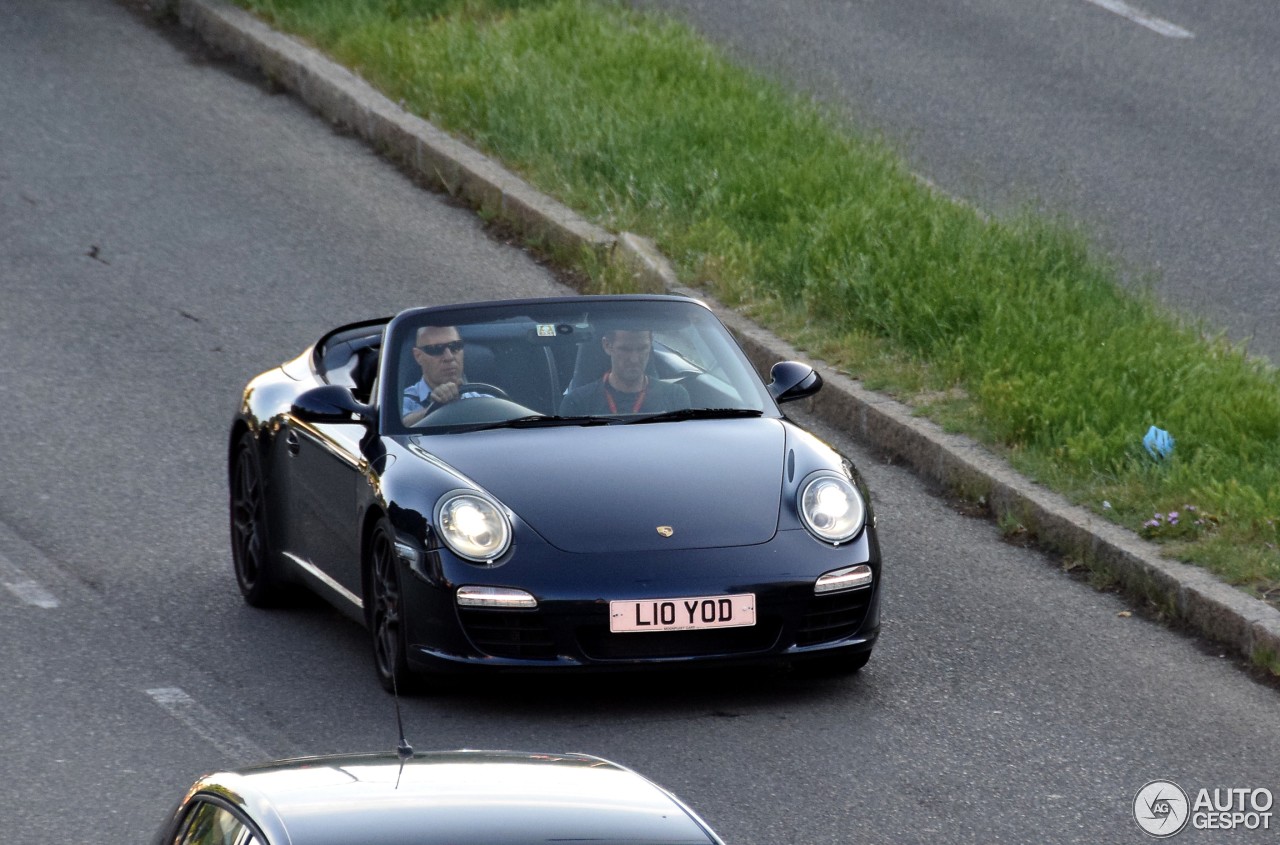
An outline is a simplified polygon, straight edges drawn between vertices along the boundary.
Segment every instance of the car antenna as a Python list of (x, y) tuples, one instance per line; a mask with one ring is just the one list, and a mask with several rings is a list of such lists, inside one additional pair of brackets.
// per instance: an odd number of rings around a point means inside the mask
[(396, 788), (398, 788), (401, 776), (406, 762), (414, 756), (414, 749), (406, 740), (396, 680), (394, 672), (391, 677), (392, 689), (399, 735), (399, 743), (396, 750), (400, 763), (400, 769), (397, 776)]

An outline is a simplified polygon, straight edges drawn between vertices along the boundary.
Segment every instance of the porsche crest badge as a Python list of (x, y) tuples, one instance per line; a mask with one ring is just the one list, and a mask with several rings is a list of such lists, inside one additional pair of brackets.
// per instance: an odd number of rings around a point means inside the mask
[(673, 527), (666, 525), (661, 525), (656, 527), (657, 532), (663, 537), (666, 538), (673, 536), (674, 532)]

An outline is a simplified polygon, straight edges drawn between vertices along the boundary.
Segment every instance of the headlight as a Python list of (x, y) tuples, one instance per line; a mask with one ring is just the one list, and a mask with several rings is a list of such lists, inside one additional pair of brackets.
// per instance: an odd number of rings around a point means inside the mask
[(511, 540), (511, 526), (503, 510), (493, 501), (473, 491), (454, 491), (443, 496), (436, 508), (436, 525), (445, 544), (460, 557), (477, 563), (490, 563), (508, 550)]
[(803, 484), (799, 496), (799, 510), (803, 523), (817, 538), (836, 544), (852, 539), (861, 531), (865, 521), (866, 509), (862, 498), (851, 481), (838, 475), (822, 473), (814, 476)]

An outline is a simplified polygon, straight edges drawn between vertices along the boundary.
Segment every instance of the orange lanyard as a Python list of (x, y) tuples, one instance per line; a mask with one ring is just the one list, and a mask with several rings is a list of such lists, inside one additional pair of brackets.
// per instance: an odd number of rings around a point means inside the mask
[[(611, 371), (605, 374), (603, 380), (604, 391), (611, 414), (619, 413), (617, 407), (613, 393), (610, 388), (608, 381)], [(644, 386), (638, 395), (631, 410), (631, 413), (638, 413), (644, 401), (647, 392), (648, 376), (644, 376)]]

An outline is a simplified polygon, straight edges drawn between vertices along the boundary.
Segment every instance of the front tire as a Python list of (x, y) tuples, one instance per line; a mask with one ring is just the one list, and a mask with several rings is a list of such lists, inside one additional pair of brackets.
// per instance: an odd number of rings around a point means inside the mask
[(392, 693), (407, 693), (416, 690), (416, 678), (408, 667), (406, 642), (402, 623), (403, 599), (400, 584), (399, 564), (395, 550), (393, 530), (384, 519), (375, 528), (369, 547), (370, 606), (369, 627), (371, 632), (376, 673), (383, 688)]
[(251, 433), (245, 432), (238, 442), (230, 463), (229, 480), (229, 515), (232, 555), (237, 584), (246, 603), (255, 607), (267, 607), (281, 604), (287, 593), (270, 539), (263, 475), (255, 439)]

